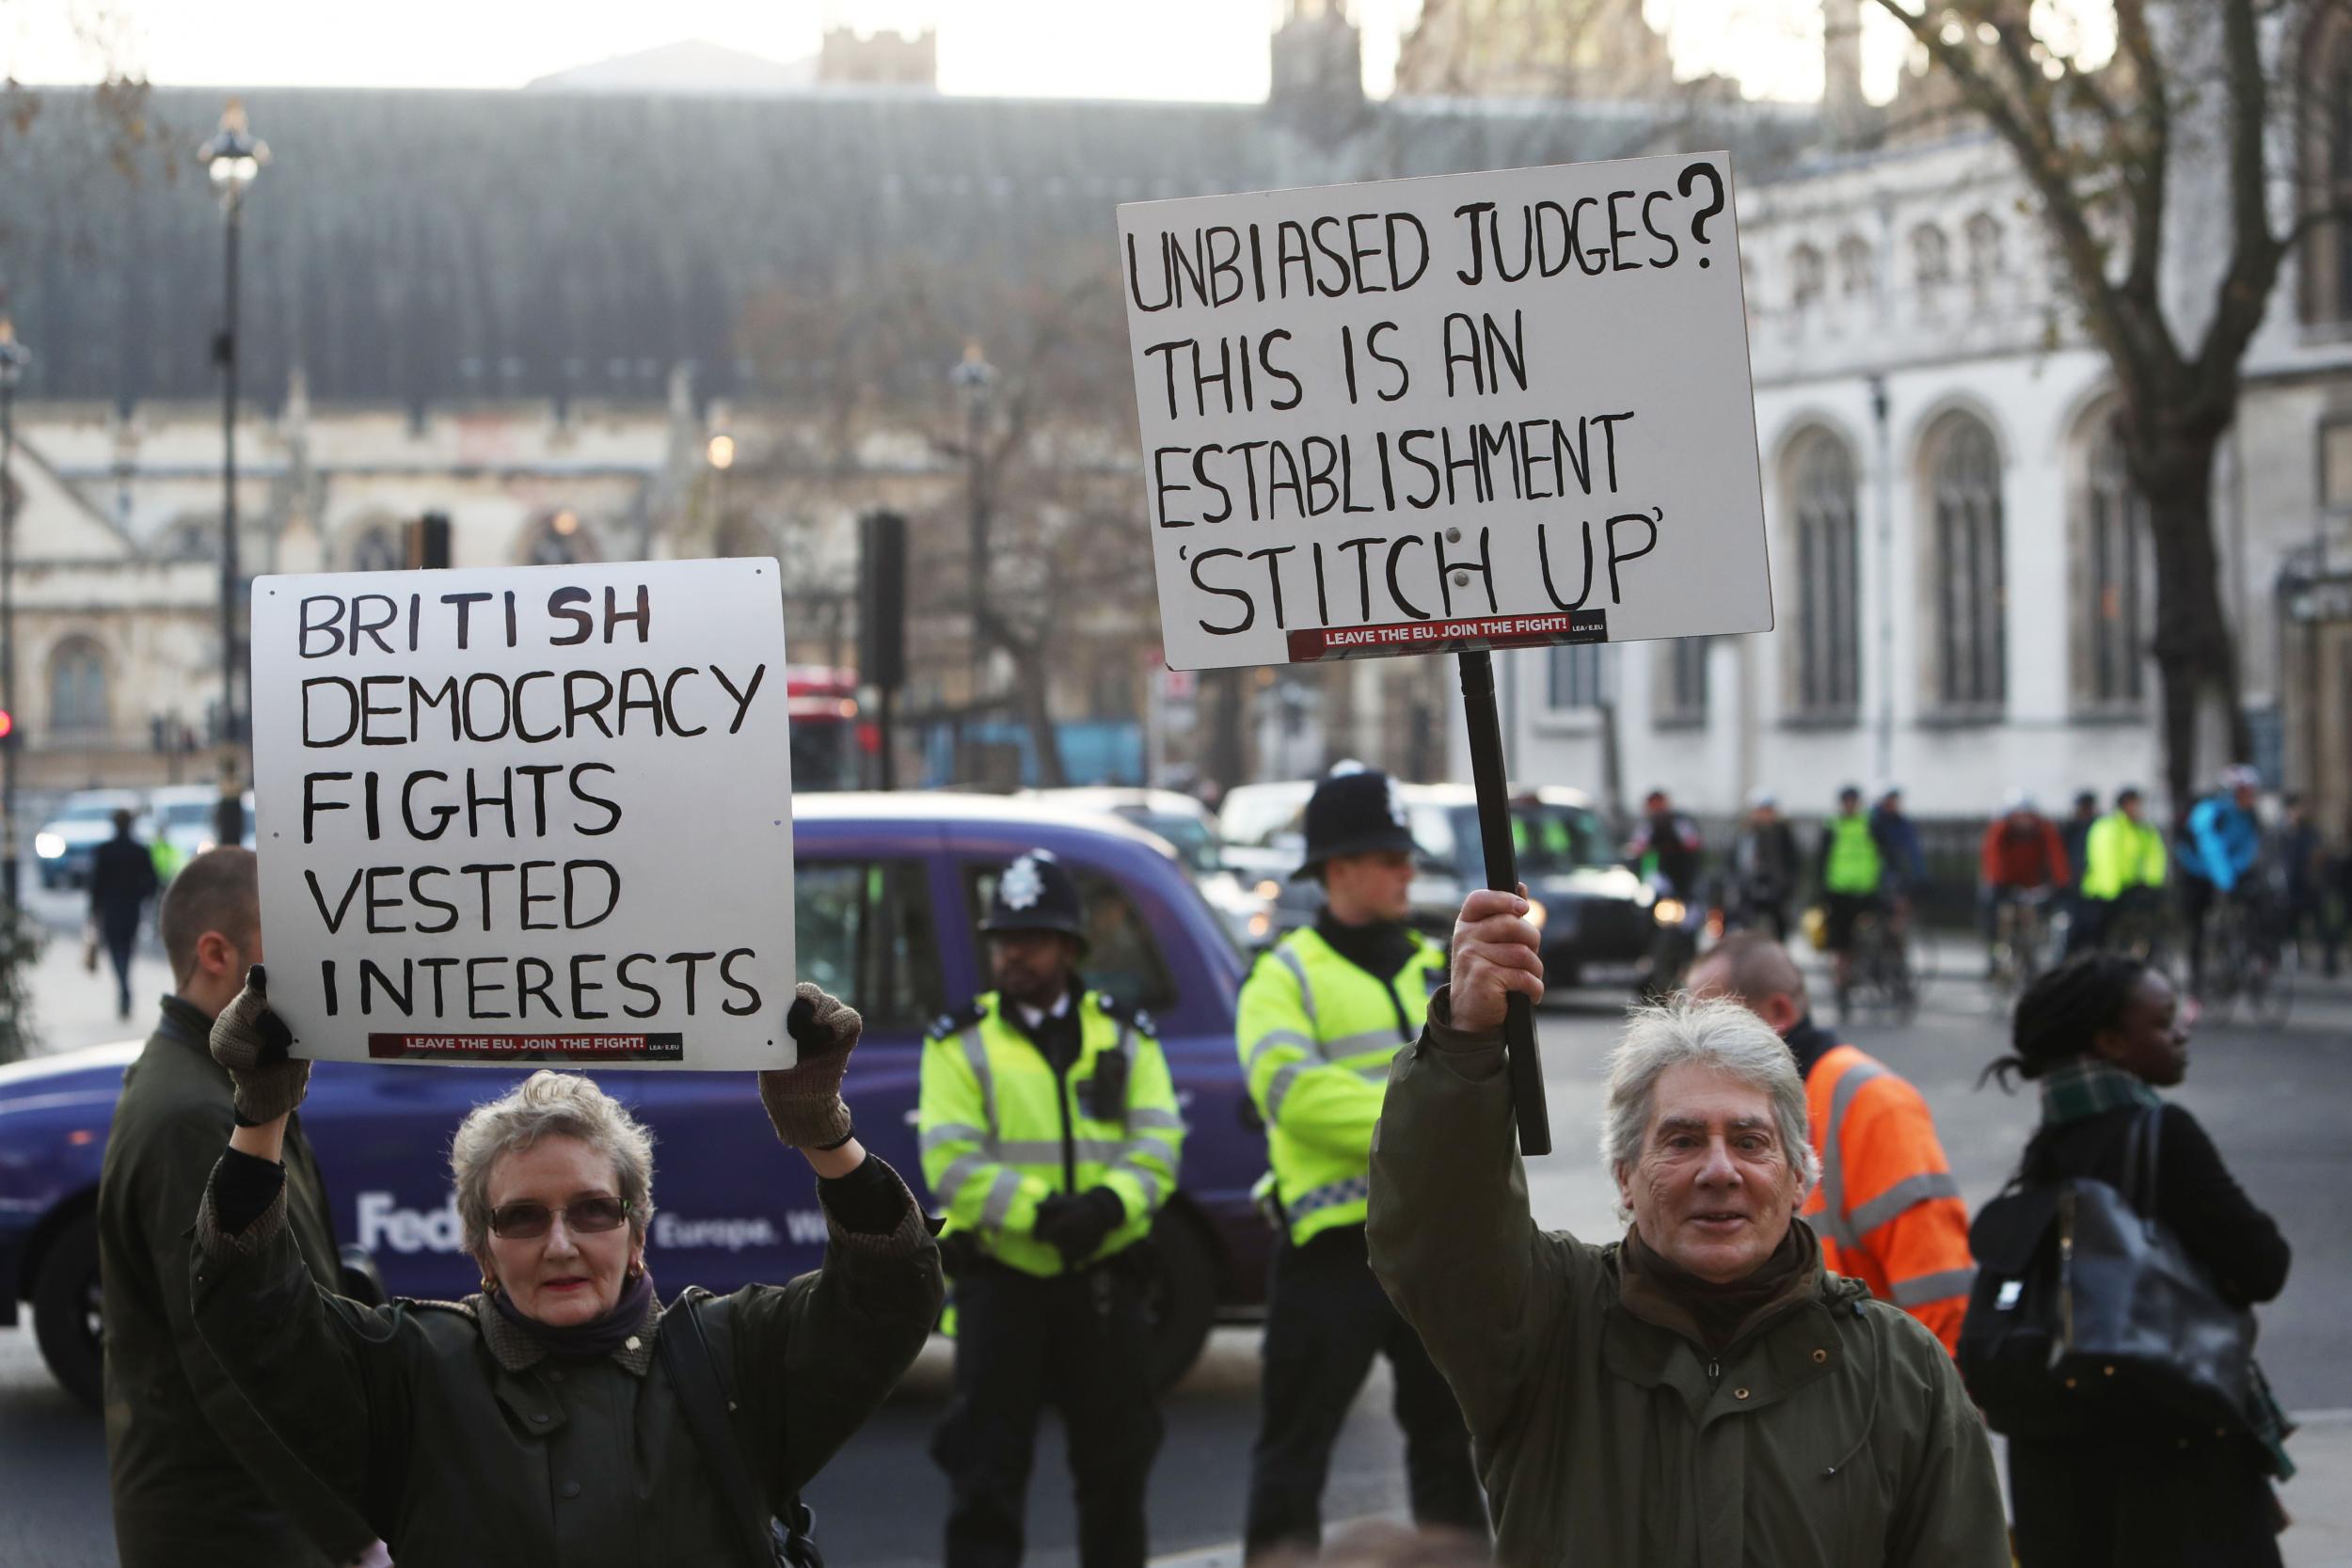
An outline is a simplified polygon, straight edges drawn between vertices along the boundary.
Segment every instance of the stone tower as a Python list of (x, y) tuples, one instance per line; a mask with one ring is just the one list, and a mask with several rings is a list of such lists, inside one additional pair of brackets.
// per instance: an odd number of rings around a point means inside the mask
[(1861, 0), (1822, 0), (1824, 67), (1824, 80), (1821, 105), (1827, 130), (1837, 146), (1852, 146), (1863, 138), (1869, 121), (1868, 106), (1863, 93), (1861, 46)]
[(1345, 0), (1286, 0), (1284, 21), (1273, 36), (1268, 109), (1277, 120), (1320, 146), (1335, 146), (1359, 127), (1368, 114), (1362, 78), (1360, 30), (1348, 15)]

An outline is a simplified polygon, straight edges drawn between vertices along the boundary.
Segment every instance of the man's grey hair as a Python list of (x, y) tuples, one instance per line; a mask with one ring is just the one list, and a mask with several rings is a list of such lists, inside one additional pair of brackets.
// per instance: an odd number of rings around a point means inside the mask
[(476, 1258), (485, 1256), (488, 1232), (490, 1178), (501, 1157), (531, 1148), (544, 1136), (573, 1136), (613, 1160), (619, 1196), (628, 1204), (632, 1240), (642, 1243), (651, 1217), (652, 1134), (627, 1108), (583, 1075), (540, 1069), (501, 1099), (479, 1104), (464, 1118), (452, 1142), (451, 1164), (466, 1249)]
[(1740, 1003), (1726, 999), (1698, 1001), (1682, 991), (1661, 1006), (1632, 1009), (1625, 1035), (1612, 1053), (1600, 1149), (1611, 1174), (1639, 1164), (1654, 1109), (1656, 1085), (1668, 1069), (1685, 1064), (1702, 1067), (1764, 1091), (1772, 1105), (1778, 1136), (1799, 1179), (1799, 1198), (1809, 1193), (1819, 1177), (1819, 1162), (1807, 1134), (1807, 1112), (1804, 1082), (1789, 1048), (1770, 1027)]

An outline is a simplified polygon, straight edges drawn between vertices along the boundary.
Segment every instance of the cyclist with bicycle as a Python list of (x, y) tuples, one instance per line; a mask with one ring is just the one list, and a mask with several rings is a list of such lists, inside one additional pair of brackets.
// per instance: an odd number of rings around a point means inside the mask
[[(2069, 863), (2057, 825), (2040, 813), (2034, 797), (2023, 790), (2010, 791), (2002, 815), (1988, 826), (1980, 845), (1980, 923), (1987, 948), (1987, 977), (1995, 977), (2000, 968), (2004, 913), (2012, 906), (2037, 906), (2071, 878)], [(2020, 978), (2029, 980), (2041, 966), (2041, 953), (2010, 953), (2008, 961)], [(2026, 916), (2014, 916), (2022, 929)]]
[(2124, 786), (2116, 797), (2115, 809), (2093, 823), (2085, 839), (2084, 863), (2077, 891), (2079, 895), (2068, 934), (2066, 956), (2069, 959), (2097, 950), (2116, 930), (2119, 916), (2158, 908), (2169, 861), (2160, 832), (2143, 819), (2143, 794), (2137, 786)]
[(1835, 991), (1842, 1016), (1851, 986), (1856, 930), (1863, 918), (1883, 910), (1887, 863), (1870, 816), (1864, 812), (1860, 787), (1850, 784), (1839, 791), (1836, 813), (1823, 825), (1817, 871), (1825, 912), (1825, 944), (1832, 957)]
[(2181, 844), (2183, 910), (2188, 928), (2191, 992), (2201, 997), (2204, 991), (2204, 963), (2207, 918), (2222, 902), (2236, 904), (2266, 945), (2267, 922), (2264, 886), (2255, 872), (2262, 854), (2263, 832), (2256, 812), (2260, 788), (2260, 775), (2250, 767), (2233, 766), (2224, 769), (2216, 792), (2198, 801), (2190, 812)]

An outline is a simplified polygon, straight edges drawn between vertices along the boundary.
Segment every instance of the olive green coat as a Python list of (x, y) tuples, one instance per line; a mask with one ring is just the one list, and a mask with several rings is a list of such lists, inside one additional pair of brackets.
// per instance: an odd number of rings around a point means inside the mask
[[(662, 1309), (650, 1307), (643, 1334), (607, 1357), (557, 1359), (478, 1296), (459, 1305), (404, 1301), (373, 1310), (318, 1291), (302, 1271), (276, 1204), (234, 1237), (219, 1233), (209, 1193), (199, 1224), (192, 1291), (203, 1338), (276, 1433), (376, 1528), (401, 1568), (618, 1568), (657, 1562), (680, 1568), (741, 1568), (739, 1537), (656, 1352)], [(881, 1402), (925, 1342), (942, 1302), (937, 1249), (911, 1196), (898, 1229), (885, 1236), (850, 1233), (834, 1225), (824, 1267), (784, 1286), (751, 1286), (704, 1305), (702, 1314), (748, 1468), (775, 1508), (805, 1483)]]
[[(233, 1128), (230, 1080), (208, 1053), (208, 1021), (192, 1006), (176, 1000), (125, 1076), (102, 1168), (97, 1216), (105, 1332), (105, 1418), (117, 1544), (124, 1568), (234, 1563), (268, 1568), (353, 1560), (375, 1537), (359, 1517), (295, 1465), (201, 1342), (192, 1318), (187, 1289), (191, 1231), (207, 1180)], [(306, 1277), (331, 1291), (339, 1279), (339, 1258), (326, 1200), (297, 1116), (290, 1120), (286, 1143), (287, 1212)]]
[(1818, 1275), (1816, 1286), (1711, 1359), (1699, 1342), (1631, 1313), (1621, 1298), (1617, 1252), (1533, 1224), (1499, 1040), (1471, 1040), (1445, 1027), (1442, 992), (1420, 1042), (1398, 1054), (1373, 1148), (1369, 1235), (1372, 1266), (1454, 1388), (1466, 1416), (1496, 1521), (1498, 1560), (1508, 1566), (1634, 1564), (1651, 1568), (2009, 1568), (2005, 1524), (1988, 1442), (1951, 1362), (1930, 1332), (1851, 1280)]

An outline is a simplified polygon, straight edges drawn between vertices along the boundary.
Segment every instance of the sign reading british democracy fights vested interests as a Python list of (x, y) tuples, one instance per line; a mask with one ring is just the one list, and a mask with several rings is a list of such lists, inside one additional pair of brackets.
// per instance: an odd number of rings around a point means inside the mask
[(260, 874), (271, 999), (308, 1057), (472, 1062), (572, 1061), (706, 1069), (788, 1066), (793, 1047), (782, 1025), (794, 980), (789, 754), (781, 595), (773, 559), (262, 578), (253, 588), (252, 679)]
[(1768, 630), (1772, 624), (1742, 293), (1726, 154), (1710, 153), (1122, 205), (1119, 236), (1168, 663), (1189, 670), (1458, 649)]

